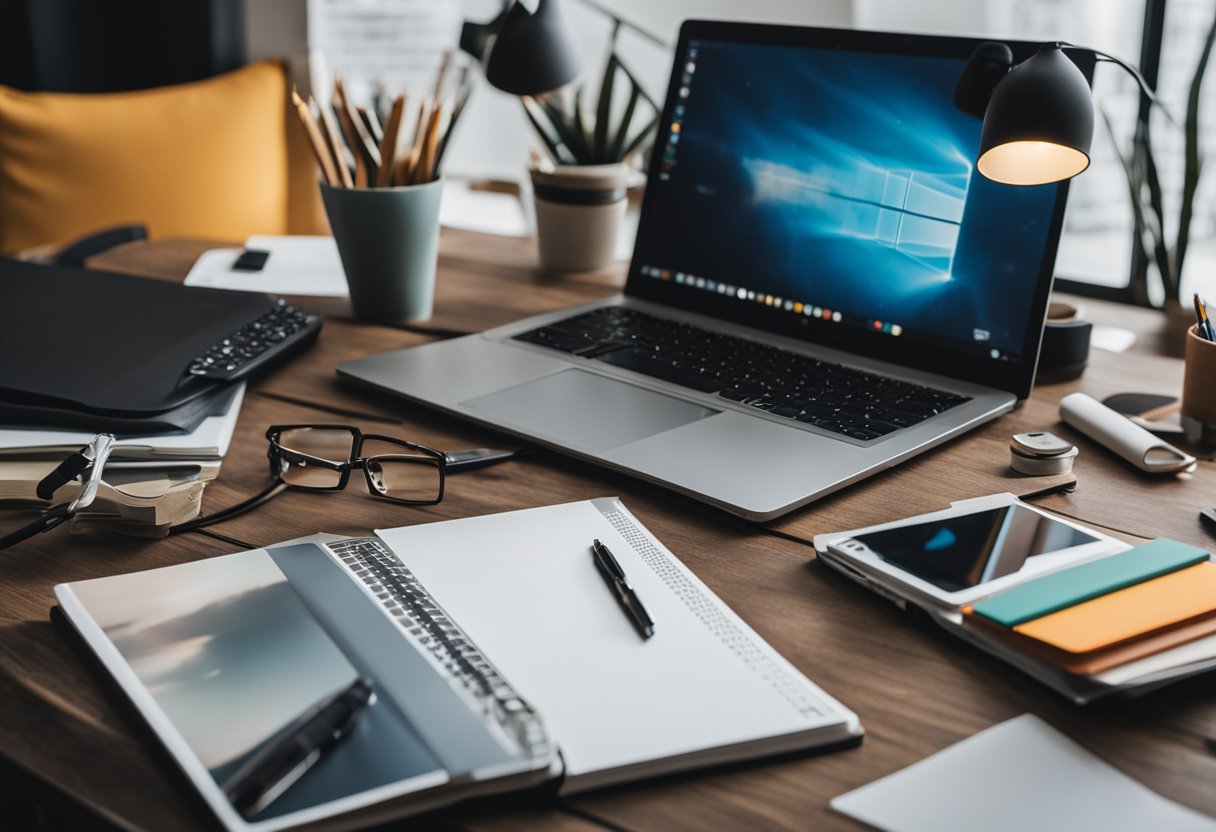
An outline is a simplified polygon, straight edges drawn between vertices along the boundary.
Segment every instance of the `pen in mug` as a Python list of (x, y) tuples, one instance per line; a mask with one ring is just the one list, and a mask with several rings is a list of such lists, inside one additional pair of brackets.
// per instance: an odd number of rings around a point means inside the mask
[(1206, 305), (1198, 292), (1195, 292), (1193, 299), (1198, 323), (1196, 328), (1197, 334), (1209, 341), (1216, 341), (1216, 336), (1206, 310)]

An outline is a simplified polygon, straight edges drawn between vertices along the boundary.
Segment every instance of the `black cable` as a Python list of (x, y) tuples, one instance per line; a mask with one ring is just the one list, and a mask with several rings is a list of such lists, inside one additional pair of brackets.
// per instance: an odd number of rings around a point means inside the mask
[(29, 524), (7, 535), (0, 539), (0, 549), (7, 548), (25, 540), (32, 536), (49, 530), (57, 526), (69, 518), (72, 514), (70, 503), (64, 503), (53, 507)]
[(167, 534), (172, 535), (201, 528), (205, 526), (231, 519), (249, 511), (259, 506), (289, 487), (287, 483), (277, 479), (259, 493), (226, 509), (179, 524), (170, 528)]

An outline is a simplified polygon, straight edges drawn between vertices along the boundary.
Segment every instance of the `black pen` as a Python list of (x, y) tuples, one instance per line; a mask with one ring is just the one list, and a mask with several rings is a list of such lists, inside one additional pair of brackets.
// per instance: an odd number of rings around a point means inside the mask
[(654, 635), (655, 623), (638, 596), (627, 580), (626, 576), (613, 554), (596, 538), (591, 548), (596, 566), (623, 609), (643, 639), (648, 639)]
[(282, 794), (319, 760), (322, 754), (348, 733), (365, 707), (374, 701), (373, 681), (365, 677), (359, 677), (347, 687), (315, 704), (281, 732), (281, 738), (256, 753), (223, 783), (223, 788), (234, 808), (247, 819), (258, 814)]

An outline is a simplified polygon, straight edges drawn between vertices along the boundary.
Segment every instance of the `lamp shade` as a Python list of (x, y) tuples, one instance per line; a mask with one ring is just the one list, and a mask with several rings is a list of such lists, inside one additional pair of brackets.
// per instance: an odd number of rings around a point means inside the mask
[(1083, 73), (1056, 45), (1045, 45), (1033, 56), (1014, 68), (995, 86), (984, 117), (977, 167), (982, 175), (994, 181), (1016, 185), (1036, 185), (1056, 182), (1076, 176), (1088, 167), (1094, 123), (1093, 101), (1088, 83)]
[(538, 0), (535, 11), (529, 11), (524, 3), (516, 1), (503, 15), (485, 64), (485, 75), (488, 82), (496, 88), (515, 95), (535, 95), (555, 89), (572, 81), (580, 73), (580, 64), (563, 22), (557, 0)]

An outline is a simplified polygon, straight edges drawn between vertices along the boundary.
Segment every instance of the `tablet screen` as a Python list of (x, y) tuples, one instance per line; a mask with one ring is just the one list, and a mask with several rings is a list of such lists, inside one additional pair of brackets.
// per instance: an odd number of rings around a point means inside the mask
[(977, 513), (858, 535), (854, 539), (864, 544), (878, 557), (946, 591), (952, 592), (976, 586), (1019, 571), (1029, 558), (1095, 542), (1097, 537), (1016, 504)]

